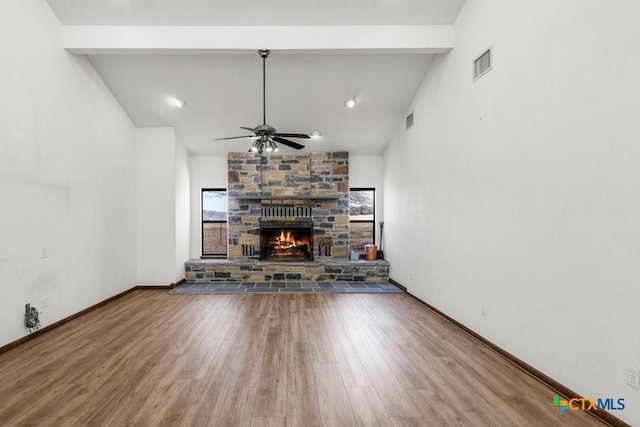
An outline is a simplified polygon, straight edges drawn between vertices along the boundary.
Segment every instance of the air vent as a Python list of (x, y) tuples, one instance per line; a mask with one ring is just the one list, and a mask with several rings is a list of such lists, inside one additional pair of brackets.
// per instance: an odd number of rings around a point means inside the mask
[(490, 46), (487, 50), (474, 60), (473, 69), (473, 79), (474, 81), (478, 79), (484, 75), (492, 69), (492, 49)]
[(409, 128), (413, 127), (414, 117), (413, 112), (406, 117), (406, 130), (411, 129)]

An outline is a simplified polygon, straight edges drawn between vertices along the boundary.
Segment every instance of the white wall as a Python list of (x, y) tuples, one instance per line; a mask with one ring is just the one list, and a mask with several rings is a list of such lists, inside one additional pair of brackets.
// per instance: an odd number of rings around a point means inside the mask
[[(191, 187), (191, 258), (199, 258), (201, 254), (202, 233), (201, 228), (201, 188), (227, 188), (227, 157), (202, 157), (191, 157), (190, 167)], [(350, 171), (349, 175), (351, 187), (376, 187), (377, 222), (383, 219), (381, 206), (383, 202), (382, 180), (383, 156), (350, 156)], [(379, 228), (376, 228), (376, 238), (379, 239)]]
[[(135, 133), (134, 126), (85, 58), (72, 56), (61, 48), (61, 26), (45, 2), (4, 0), (0, 20), (0, 87), (4, 101), (0, 103), (0, 244), (0, 346), (13, 341), (29, 333), (23, 324), (25, 304), (31, 303), (41, 310), (40, 323), (45, 326), (93, 305), (135, 285), (136, 264), (135, 235)], [(49, 298), (49, 308), (41, 309), (41, 298)], [(41, 248), (48, 248), (48, 258), (40, 258)]]
[(137, 217), (138, 285), (166, 285), (177, 282), (184, 278), (184, 262), (189, 259), (190, 235), (191, 231), (190, 222), (191, 209), (190, 204), (190, 159), (188, 151), (176, 140), (174, 128), (139, 128), (136, 132), (137, 162)]
[(188, 151), (180, 143), (176, 143), (175, 150), (175, 162), (176, 166), (175, 187), (175, 222), (176, 226), (175, 283), (185, 277), (184, 266), (184, 262), (190, 258), (190, 216), (191, 212), (190, 201), (190, 157)]
[[(435, 60), (414, 100), (415, 127), (405, 133), (402, 124), (385, 154), (385, 254), (392, 264), (391, 277), (407, 286), (409, 291), (585, 397), (624, 397), (628, 408), (614, 415), (632, 424), (640, 425), (640, 391), (625, 385), (625, 365), (640, 366), (640, 201), (640, 153), (638, 115), (640, 108), (640, 32), (636, 19), (640, 14), (640, 3), (629, 0), (612, 3), (601, 0), (531, 1), (468, 0), (456, 21), (456, 46), (452, 52)], [(471, 80), (472, 60), (491, 44), (494, 49), (494, 69), (475, 83)], [(486, 304), (486, 316), (481, 315), (481, 304)]]
[(138, 265), (137, 280), (139, 285), (166, 285), (174, 282), (176, 273), (176, 184), (176, 158), (175, 133), (173, 128), (138, 128), (136, 142), (137, 152), (137, 255)]

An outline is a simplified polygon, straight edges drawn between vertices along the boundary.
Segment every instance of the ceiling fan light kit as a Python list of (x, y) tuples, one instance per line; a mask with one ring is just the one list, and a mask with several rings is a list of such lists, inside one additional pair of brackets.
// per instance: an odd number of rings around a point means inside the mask
[(264, 140), (260, 138), (253, 143), (249, 150), (251, 152), (256, 152), (260, 154), (264, 152), (276, 152), (280, 150), (276, 143), (270, 140)]
[(285, 138), (301, 138), (310, 139), (309, 135), (300, 133), (280, 133), (272, 126), (266, 124), (266, 58), (270, 55), (270, 50), (262, 49), (258, 51), (262, 59), (263, 63), (263, 124), (253, 128), (241, 126), (241, 128), (254, 133), (251, 135), (247, 135), (213, 139), (215, 140), (225, 140), (258, 137), (253, 143), (248, 152), (255, 152), (259, 154), (277, 152), (279, 149), (277, 143), (299, 150), (305, 147), (304, 146)]

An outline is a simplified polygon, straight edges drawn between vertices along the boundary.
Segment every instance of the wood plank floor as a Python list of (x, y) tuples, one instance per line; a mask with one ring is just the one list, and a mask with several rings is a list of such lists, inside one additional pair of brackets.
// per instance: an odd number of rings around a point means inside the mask
[(342, 294), (255, 294), (176, 296), (161, 290), (139, 290), (70, 322), (0, 356), (0, 424), (23, 426), (127, 425), (266, 426), (426, 426), (451, 425), (480, 426), (586, 426), (603, 424), (581, 411), (568, 411), (561, 416), (548, 407), (555, 393), (406, 295)]

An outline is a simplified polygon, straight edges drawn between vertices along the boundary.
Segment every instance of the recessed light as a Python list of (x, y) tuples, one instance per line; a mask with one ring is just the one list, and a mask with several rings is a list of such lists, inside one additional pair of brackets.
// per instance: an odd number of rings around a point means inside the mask
[(344, 105), (348, 108), (350, 109), (354, 107), (356, 103), (357, 102), (353, 99), (349, 99), (345, 101)]
[(184, 108), (186, 104), (186, 101), (182, 99), (178, 98), (173, 98), (172, 101), (172, 103), (175, 107), (180, 108)]
[(322, 134), (318, 131), (315, 131), (311, 132), (311, 138), (316, 139), (320, 137), (321, 135)]

